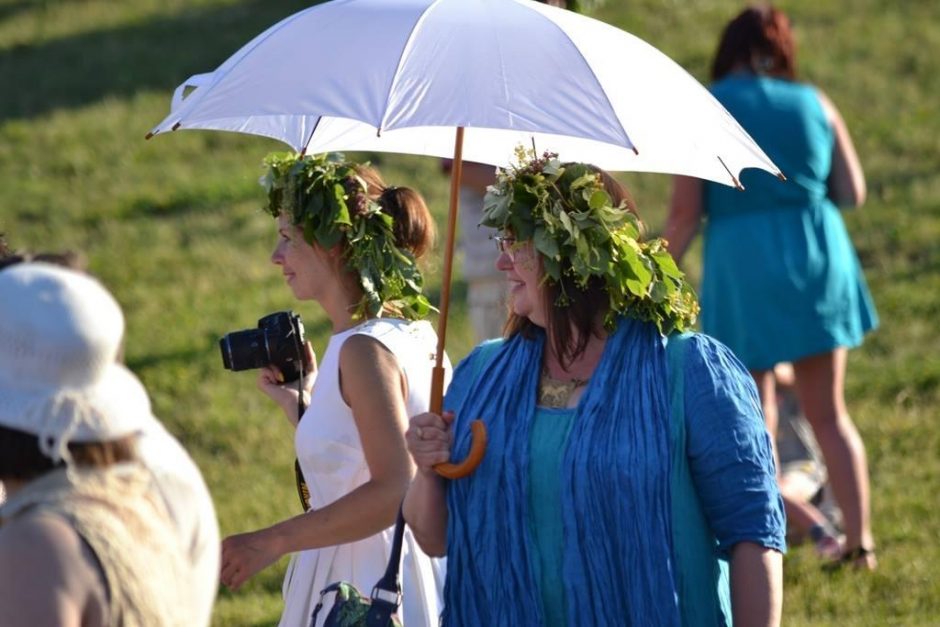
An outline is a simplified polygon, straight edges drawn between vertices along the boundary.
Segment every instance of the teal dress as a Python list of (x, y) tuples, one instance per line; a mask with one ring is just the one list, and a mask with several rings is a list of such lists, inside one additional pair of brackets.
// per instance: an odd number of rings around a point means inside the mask
[(542, 605), (543, 626), (548, 627), (562, 627), (567, 624), (567, 611), (564, 590), (564, 567), (562, 558), (564, 545), (564, 527), (561, 513), (563, 505), (559, 478), (563, 462), (563, 451), (576, 413), (574, 409), (552, 409), (539, 407), (536, 412), (530, 436), (529, 493), (529, 532), (532, 536), (536, 549), (532, 558), (536, 563), (532, 565), (536, 573)]
[(727, 344), (750, 370), (768, 369), (779, 363), (861, 344), (864, 334), (878, 325), (877, 315), (857, 258), (838, 208), (827, 198), (827, 179), (830, 174), (834, 135), (814, 87), (802, 83), (750, 75), (731, 75), (712, 85), (711, 91), (788, 177), (784, 182), (761, 170), (749, 169), (741, 174), (745, 192), (714, 183), (705, 183), (704, 195), (705, 216), (703, 277), (701, 287), (702, 325), (704, 332)]

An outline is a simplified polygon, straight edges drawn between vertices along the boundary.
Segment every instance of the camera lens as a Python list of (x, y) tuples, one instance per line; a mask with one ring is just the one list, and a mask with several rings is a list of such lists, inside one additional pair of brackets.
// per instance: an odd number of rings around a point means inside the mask
[(260, 368), (266, 366), (270, 363), (270, 357), (266, 332), (262, 329), (251, 329), (240, 331), (232, 332), (224, 336), (220, 341), (220, 348), (224, 367), (233, 371), (237, 371)]

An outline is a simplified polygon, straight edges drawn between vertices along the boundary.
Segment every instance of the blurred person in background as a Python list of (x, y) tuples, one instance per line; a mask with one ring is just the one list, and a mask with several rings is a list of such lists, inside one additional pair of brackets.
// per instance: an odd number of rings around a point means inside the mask
[[(507, 317), (505, 279), (492, 262), (492, 240), (496, 230), (481, 226), (483, 200), (487, 187), (495, 181), (495, 166), (487, 164), (463, 161), (459, 198), (459, 250), (462, 255), (462, 274), (467, 286), (466, 296), (469, 321), (477, 342), (500, 336)], [(452, 160), (444, 159), (441, 167), (446, 174), (451, 172)]]
[[(137, 457), (151, 472), (156, 482), (156, 488), (170, 514), (176, 531), (177, 541), (186, 555), (191, 571), (187, 588), (193, 599), (193, 612), (188, 618), (191, 625), (209, 625), (218, 584), (219, 558), (219, 531), (212, 497), (197, 466), (185, 449), (158, 419), (149, 414), (136, 438), (135, 447)], [(77, 251), (52, 252), (48, 251), (36, 252), (14, 251), (8, 245), (0, 256), (0, 271), (25, 263), (43, 262), (84, 273), (88, 267), (85, 255)], [(115, 358), (123, 362), (123, 330), (120, 339)], [(4, 501), (0, 482), (0, 502)]]
[(117, 301), (96, 281), (87, 275), (51, 264), (25, 262), (0, 271), (0, 478), (7, 489), (7, 499), (0, 509), (0, 624), (7, 626), (55, 625), (60, 626), (116, 625), (153, 626), (207, 625), (216, 590), (213, 574), (197, 572), (189, 560), (188, 547), (178, 540), (177, 527), (155, 472), (139, 459), (138, 438), (156, 429), (145, 389), (131, 372), (116, 361), (125, 324)]
[[(280, 626), (307, 626), (324, 587), (343, 580), (367, 594), (385, 572), (398, 510), (414, 471), (403, 440), (408, 417), (427, 410), (438, 336), (423, 317), (430, 312), (417, 262), (433, 243), (434, 223), (422, 196), (410, 188), (387, 186), (375, 168), (345, 161), (338, 155), (299, 156), (293, 153), (274, 154), (266, 159), (267, 212), (276, 219), (277, 243), (270, 261), (280, 268), (292, 293), (299, 301), (316, 301), (328, 317), (333, 332), (318, 368), (310, 343), (306, 344), (308, 372), (302, 380), (303, 400), (274, 365), (260, 369), (257, 387), (279, 405), (295, 431), (294, 448), (310, 495), (306, 512), (260, 530), (231, 536), (223, 541), (221, 581), (233, 590), (286, 554), (292, 554), (284, 582), (284, 606)], [(424, 554), (406, 529), (402, 549), (402, 618), (405, 626), (437, 626), (443, 581), (440, 563)]]
[(797, 80), (794, 38), (787, 15), (768, 5), (746, 8), (725, 27), (712, 67), (710, 90), (789, 178), (786, 182), (753, 169), (740, 176), (745, 191), (686, 177), (677, 177), (665, 234), (674, 257), (681, 259), (704, 217), (704, 255), (701, 294), (703, 331), (727, 344), (751, 371), (760, 392), (768, 429), (775, 435), (778, 420), (773, 367), (780, 362), (792, 362), (799, 401), (822, 449), (834, 493), (844, 517), (845, 547), (834, 565), (847, 564), (874, 570), (876, 563), (870, 517), (870, 489), (865, 447), (845, 405), (844, 382), (848, 349), (861, 345), (864, 334), (879, 323), (861, 268), (838, 207), (858, 207), (864, 202), (866, 190), (863, 172), (842, 115), (820, 89)]

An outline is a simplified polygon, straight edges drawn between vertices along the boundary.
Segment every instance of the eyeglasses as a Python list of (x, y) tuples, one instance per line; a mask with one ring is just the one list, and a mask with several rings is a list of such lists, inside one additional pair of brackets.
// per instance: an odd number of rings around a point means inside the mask
[(512, 261), (515, 252), (513, 248), (516, 242), (516, 238), (509, 235), (494, 235), (492, 238), (496, 245), (498, 252), (507, 254)]

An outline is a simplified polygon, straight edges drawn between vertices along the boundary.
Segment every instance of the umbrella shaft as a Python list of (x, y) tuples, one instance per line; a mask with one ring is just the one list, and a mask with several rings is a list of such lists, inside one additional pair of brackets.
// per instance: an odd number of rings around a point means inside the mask
[[(464, 128), (459, 126), (456, 130), (453, 163), (451, 173), (450, 197), (444, 256), (444, 266), (442, 280), (441, 300), (439, 308), (440, 314), (437, 334), (438, 338), (437, 350), (435, 357), (435, 375), (432, 379), (431, 402), (431, 411), (438, 413), (442, 410), (443, 388), (443, 360), (449, 309), (450, 295), (457, 217), (457, 213), (459, 209), (459, 192), (462, 169), (462, 160)], [(436, 376), (439, 371), (441, 376)]]

